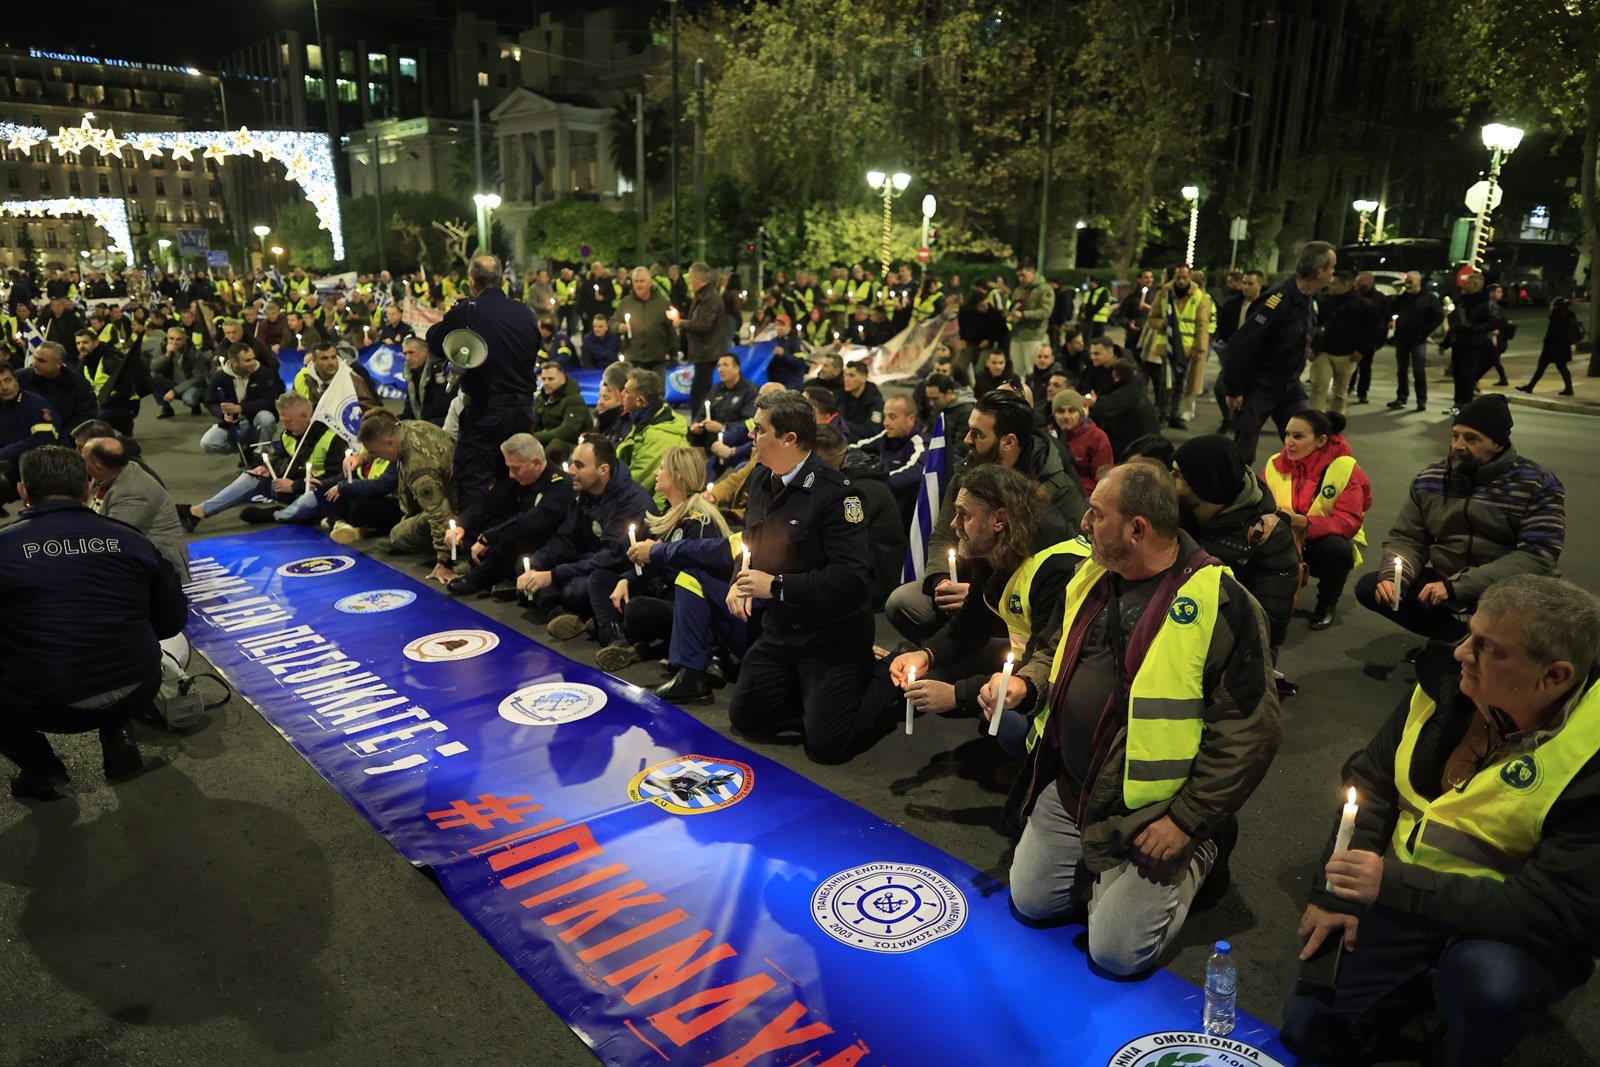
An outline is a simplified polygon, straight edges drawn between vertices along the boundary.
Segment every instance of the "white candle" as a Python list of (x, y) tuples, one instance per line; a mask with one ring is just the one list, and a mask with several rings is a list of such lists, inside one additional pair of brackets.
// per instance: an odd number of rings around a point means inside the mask
[(1393, 601), (1392, 610), (1399, 611), (1400, 595), (1403, 567), (1402, 558), (1397, 556), (1394, 561), (1393, 592)]
[[(1344, 806), (1333, 849), (1333, 856), (1347, 850), (1353, 833), (1355, 820), (1358, 810), (1356, 799), (1356, 791), (1352, 785), (1347, 792), (1347, 801)], [(1325, 883), (1325, 887), (1329, 892), (1333, 891), (1332, 883)]]
[[(631, 548), (636, 545), (636, 524), (630, 524), (628, 528), (628, 534)], [(635, 568), (636, 576), (642, 576), (642, 566), (636, 563)]]
[(264, 448), (260, 453), (263, 464), (269, 472), (269, 475), (275, 480), (277, 476), (270, 462), (270, 451)]
[(455, 520), (448, 520), (449, 536), (452, 563), (457, 560), (457, 545), (455, 535), (457, 524)]
[[(531, 573), (531, 558), (526, 556), (523, 559), (523, 573), (525, 576)], [(532, 601), (533, 595), (529, 593), (527, 599)]]
[(911, 735), (913, 731), (914, 704), (908, 690), (916, 682), (916, 672), (915, 667), (908, 667), (906, 686), (908, 693), (905, 702), (905, 731), (907, 735)]
[(296, 347), (298, 350), (301, 346), (301, 339), (302, 335), (300, 333), (296, 333)]
[(1014, 667), (1014, 653), (1008, 652), (995, 698), (995, 710), (989, 724), (988, 732), (991, 737), (998, 736), (1002, 713), (1006, 704), (1009, 685)]
[(631, 339), (632, 335), (631, 326), (631, 313), (625, 313), (625, 320), (624, 325), (627, 336)]
[(712, 406), (710, 401), (708, 399), (704, 401), (705, 420), (709, 421), (711, 417), (711, 410)]
[(948, 559), (950, 575), (950, 581), (954, 583), (958, 582), (957, 561), (957, 554), (955, 549), (950, 549), (948, 555)]
[(717, 436), (717, 444), (724, 444), (724, 431), (718, 431)]

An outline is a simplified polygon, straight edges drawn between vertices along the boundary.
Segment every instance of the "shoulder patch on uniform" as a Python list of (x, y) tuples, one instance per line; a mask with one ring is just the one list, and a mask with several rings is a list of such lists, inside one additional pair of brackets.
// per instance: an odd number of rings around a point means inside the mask
[(676, 542), (683, 540), (684, 532), (681, 528), (674, 531), (670, 540)]
[(851, 496), (844, 499), (844, 513), (847, 521), (854, 524), (862, 522), (864, 518), (864, 510), (860, 498), (855, 496)]
[(1275, 309), (1282, 300), (1282, 293), (1273, 293), (1265, 302), (1265, 307), (1269, 309)]
[(544, 494), (542, 492), (537, 494), (533, 503), (533, 507), (538, 507), (542, 502), (543, 496)]
[(603, 527), (599, 520), (592, 521), (592, 531), (595, 537), (603, 536)]
[(815, 479), (815, 473), (813, 472), (807, 475), (802, 484), (802, 487), (808, 489), (813, 486)]

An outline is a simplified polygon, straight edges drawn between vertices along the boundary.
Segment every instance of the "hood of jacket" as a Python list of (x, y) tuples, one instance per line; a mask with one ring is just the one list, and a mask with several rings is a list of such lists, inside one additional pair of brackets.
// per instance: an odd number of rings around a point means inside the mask
[(882, 458), (878, 453), (866, 451), (858, 448), (848, 448), (839, 473), (854, 479), (871, 479), (881, 481), (887, 481), (887, 469)]

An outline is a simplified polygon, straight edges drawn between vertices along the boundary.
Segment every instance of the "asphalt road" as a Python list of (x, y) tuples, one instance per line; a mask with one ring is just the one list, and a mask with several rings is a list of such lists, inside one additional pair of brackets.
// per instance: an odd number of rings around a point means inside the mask
[[(140, 727), (144, 750), (160, 767), (114, 788), (101, 781), (92, 734), (58, 744), (75, 780), (70, 798), (35, 807), (0, 798), (1, 1064), (145, 1064), (593, 1064), (593, 1056), (468, 926), (426, 876), (410, 867), (244, 702), (236, 698), (182, 737)], [(1244, 810), (1232, 889), (1218, 906), (1192, 916), (1165, 965), (1189, 980), (1200, 980), (1211, 941), (1225, 937), (1235, 945), (1242, 1008), (1274, 1023), (1295, 972), (1295, 928), (1317, 853), (1338, 814), (1338, 768), (1409, 691), (1413, 676), (1400, 657), (1415, 642), (1383, 618), (1360, 610), (1347, 592), (1337, 627), (1314, 635), (1300, 618), (1292, 625), (1281, 666), (1303, 688), (1285, 704), (1285, 742), (1265, 783)], [(968, 719), (924, 718), (912, 738), (896, 733), (843, 767), (813, 767), (796, 746), (769, 746), (764, 753), (971, 864), (1003, 878), (1013, 843), (993, 827), (1003, 793), (998, 756)], [(1350, 439), (1375, 488), (1368, 537), (1380, 544), (1414, 472), (1444, 453), (1449, 425), (1441, 414), (1388, 413), (1393, 369), (1381, 358), (1371, 406), (1354, 408)], [(1595, 420), (1516, 407), (1515, 444), (1564, 478), (1570, 499), (1564, 574), (1591, 589), (1600, 589), (1599, 534), (1586, 507), (1600, 476), (1593, 464)], [(202, 419), (156, 420), (148, 407), (138, 426), (141, 441), (179, 500), (199, 500), (232, 475), (232, 465), (198, 453)], [(1549, 1013), (1513, 1063), (1583, 1065), (1600, 1060), (1600, 989), (1590, 986)], [(478, 599), (472, 605), (505, 622), (529, 628), (516, 606)], [(246, 528), (230, 515), (205, 522), (197, 538), (237, 533)], [(715, 705), (690, 712), (726, 733), (726, 690)], [(655, 685), (658, 667), (638, 664), (625, 677)], [(575, 641), (561, 650), (591, 663), (596, 645)]]

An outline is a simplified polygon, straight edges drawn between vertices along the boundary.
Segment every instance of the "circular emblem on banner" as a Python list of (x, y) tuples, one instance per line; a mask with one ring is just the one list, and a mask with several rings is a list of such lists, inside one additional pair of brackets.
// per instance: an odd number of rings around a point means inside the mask
[(946, 878), (926, 868), (900, 863), (874, 863), (839, 872), (822, 883), (812, 896), (812, 916), (823, 931), (840, 942), (869, 951), (893, 954), (906, 953), (957, 932), (964, 924), (969, 910), (963, 893)]
[(404, 647), (404, 653), (407, 658), (420, 662), (444, 662), (474, 658), (494, 649), (499, 643), (499, 637), (495, 633), (481, 630), (451, 630), (430, 634), (413, 640)]
[(377, 377), (387, 376), (393, 372), (395, 355), (394, 349), (387, 345), (380, 345), (373, 351), (368, 360), (367, 365), (368, 372)]
[(1197, 621), (1199, 614), (1198, 603), (1193, 598), (1186, 596), (1180, 596), (1174, 599), (1169, 610), (1169, 616), (1172, 621), (1180, 625), (1187, 625)]
[(310, 577), (323, 576), (340, 572), (353, 566), (355, 562), (354, 557), (344, 556), (315, 556), (292, 561), (279, 566), (276, 571), (278, 575), (288, 577)]
[(667, 377), (667, 383), (669, 391), (674, 391), (686, 395), (691, 393), (693, 378), (693, 364), (676, 367), (669, 371)]
[(1235, 1067), (1241, 1063), (1251, 1067), (1286, 1067), (1281, 1061), (1244, 1042), (1202, 1032), (1176, 1032), (1153, 1033), (1130, 1041), (1107, 1060), (1107, 1067)]
[(514, 692), (502, 700), (498, 708), (499, 715), (510, 722), (531, 726), (554, 726), (583, 719), (600, 710), (607, 702), (607, 694), (598, 687), (581, 683), (549, 682), (527, 686)]
[(1500, 772), (1500, 778), (1507, 785), (1519, 791), (1530, 791), (1540, 782), (1540, 769), (1533, 755), (1524, 754), (1512, 759), (1503, 766)]
[(416, 600), (417, 595), (414, 591), (395, 589), (380, 589), (349, 595), (335, 602), (335, 609), (341, 612), (353, 614), (370, 614), (391, 611), (408, 606)]
[(690, 754), (658, 763), (639, 771), (628, 784), (628, 796), (634, 801), (648, 801), (668, 812), (680, 815), (697, 815), (722, 809), (742, 801), (751, 792), (754, 777), (752, 769), (744, 763)]
[(359, 433), (361, 426), (362, 412), (358, 398), (353, 393), (340, 407), (336, 417), (338, 422), (345, 432), (345, 437), (352, 438)]

